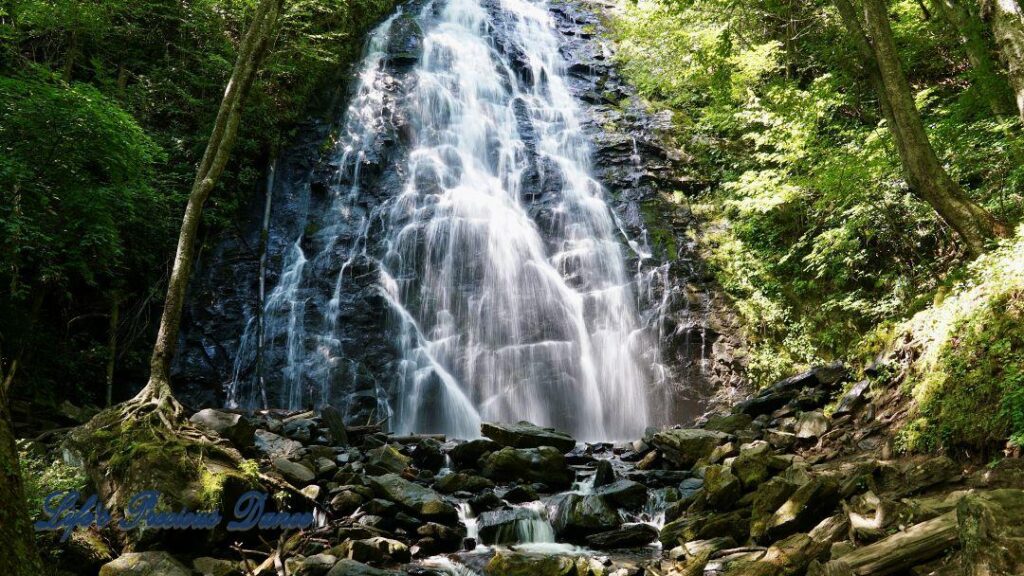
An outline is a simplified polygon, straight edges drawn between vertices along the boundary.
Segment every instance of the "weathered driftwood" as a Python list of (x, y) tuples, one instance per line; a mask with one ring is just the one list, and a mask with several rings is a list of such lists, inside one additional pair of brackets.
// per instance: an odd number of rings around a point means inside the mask
[(808, 576), (883, 576), (896, 573), (935, 558), (947, 550), (959, 544), (959, 535), (956, 511), (951, 511), (936, 518), (916, 525), (873, 544), (854, 550), (838, 559), (823, 565), (814, 565), (808, 571)]
[(848, 518), (844, 512), (824, 519), (808, 533), (800, 533), (792, 535), (774, 544), (765, 551), (763, 555), (751, 561), (741, 561), (730, 564), (724, 573), (729, 576), (778, 576), (802, 574), (809, 564), (825, 555), (830, 548), (831, 544), (845, 536), (849, 529)]

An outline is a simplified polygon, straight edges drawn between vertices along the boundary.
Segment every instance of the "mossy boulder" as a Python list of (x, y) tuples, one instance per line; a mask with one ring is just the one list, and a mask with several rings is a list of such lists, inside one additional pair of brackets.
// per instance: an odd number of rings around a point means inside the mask
[(496, 554), (486, 566), (484, 572), (486, 576), (603, 576), (604, 572), (603, 568), (600, 564), (583, 557), (575, 558), (567, 556), (559, 556), (502, 551)]
[(768, 520), (766, 534), (769, 539), (775, 540), (797, 532), (808, 530), (833, 511), (840, 498), (838, 483), (833, 478), (815, 477), (797, 489), (772, 515)]
[(501, 449), (501, 445), (494, 441), (486, 438), (481, 438), (458, 444), (449, 450), (449, 456), (458, 469), (465, 468), (472, 468), (477, 466), (479, 459), (487, 453), (494, 452)]
[(174, 509), (186, 507), (192, 510), (227, 510), (242, 493), (260, 486), (255, 475), (240, 468), (244, 459), (228, 442), (212, 443), (209, 439), (168, 429), (152, 414), (135, 416), (125, 419), (119, 408), (115, 407), (100, 413), (88, 423), (70, 431), (63, 447), (82, 461), (87, 475), (108, 509), (123, 510), (131, 497), (140, 492), (154, 489), (160, 493), (161, 503)]
[(367, 461), (366, 466), (369, 473), (374, 474), (380, 474), (391, 473), (400, 474), (411, 464), (412, 460), (410, 457), (404, 455), (395, 448), (389, 444), (385, 444), (377, 448), (372, 449), (367, 452)]
[(583, 494), (569, 493), (559, 495), (552, 500), (552, 504), (556, 511), (552, 523), (556, 532), (560, 538), (577, 541), (591, 534), (617, 529), (622, 523), (622, 519), (617, 510), (613, 507), (602, 497), (596, 494)]
[(753, 421), (752, 417), (746, 414), (737, 413), (735, 414), (713, 416), (705, 423), (704, 428), (707, 430), (717, 431), (729, 434), (733, 434), (736, 432), (750, 427)]
[(568, 466), (563, 454), (559, 449), (548, 446), (526, 449), (504, 448), (490, 454), (482, 459), (482, 470), (483, 476), (499, 482), (516, 480), (530, 482), (540, 482), (552, 488), (568, 488), (572, 483), (575, 476)]
[(494, 484), (490, 479), (475, 475), (463, 473), (454, 473), (443, 476), (435, 482), (434, 487), (437, 491), (443, 494), (451, 494), (462, 491), (474, 493), (478, 493), (488, 489), (494, 488)]
[(652, 438), (652, 443), (661, 453), (666, 460), (681, 468), (690, 468), (700, 460), (709, 457), (716, 447), (730, 440), (731, 436), (725, 433), (711, 430), (697, 429), (670, 429), (656, 433)]
[(647, 487), (640, 483), (626, 479), (621, 479), (600, 487), (595, 490), (595, 494), (599, 495), (605, 498), (608, 502), (617, 507), (627, 509), (636, 509), (642, 506), (646, 502), (648, 493)]
[(780, 477), (776, 477), (758, 486), (754, 495), (751, 514), (750, 534), (755, 541), (759, 541), (766, 533), (773, 515), (797, 489), (800, 485), (788, 481)]
[(180, 562), (166, 552), (158, 551), (146, 551), (148, 552), (127, 553), (101, 567), (99, 571), (99, 576), (192, 576), (192, 572)]
[(242, 448), (252, 445), (254, 438), (255, 428), (248, 418), (242, 415), (208, 408), (195, 413), (189, 420), (192, 424), (206, 428), (231, 441), (237, 447)]
[(719, 465), (712, 465), (705, 468), (704, 485), (708, 505), (717, 510), (726, 510), (733, 507), (742, 494), (742, 488), (739, 480), (728, 467)]
[(740, 449), (740, 453), (733, 461), (731, 466), (733, 472), (740, 481), (745, 490), (750, 490), (760, 485), (779, 472), (787, 467), (789, 463), (784, 459), (776, 457), (772, 452), (769, 443), (762, 441), (757, 441), (744, 445)]
[(404, 479), (396, 474), (387, 474), (379, 476), (367, 476), (367, 483), (375, 492), (379, 496), (400, 505), (410, 512), (421, 518), (442, 523), (454, 522), (457, 517), (456, 509), (435, 491)]

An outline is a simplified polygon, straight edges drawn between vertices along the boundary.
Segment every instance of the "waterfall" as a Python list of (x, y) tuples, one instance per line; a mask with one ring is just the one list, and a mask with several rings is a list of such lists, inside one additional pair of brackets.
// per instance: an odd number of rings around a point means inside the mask
[[(362, 64), (358, 84), (339, 130), (334, 162), (339, 184), (317, 230), (305, 230), (281, 264), (282, 273), (263, 310), (266, 345), (278, 347), (280, 402), (289, 409), (331, 402), (331, 387), (357, 376), (339, 332), (339, 305), (355, 276), (351, 269), (370, 261), (388, 318), (387, 333), (396, 355), (393, 374), (374, 383), (379, 412), (397, 432), (441, 432), (460, 437), (476, 437), (481, 420), (528, 421), (559, 428), (587, 440), (636, 437), (648, 423), (648, 387), (656, 372), (657, 346), (640, 324), (634, 275), (627, 269), (622, 234), (605, 200), (605, 191), (592, 175), (590, 142), (582, 126), (582, 112), (571, 91), (552, 18), (543, 0), (439, 0), (394, 16), (375, 31)], [(400, 182), (386, 200), (376, 205), (363, 200), (375, 186), (362, 171), (383, 141), (402, 143), (398, 160), (375, 176)], [(388, 50), (399, 32), (419, 29), (417, 61), (395, 82)], [(231, 388), (238, 404), (247, 405), (240, 383), (253, 338), (243, 335)], [(395, 135), (383, 134), (388, 122), (400, 126)]]

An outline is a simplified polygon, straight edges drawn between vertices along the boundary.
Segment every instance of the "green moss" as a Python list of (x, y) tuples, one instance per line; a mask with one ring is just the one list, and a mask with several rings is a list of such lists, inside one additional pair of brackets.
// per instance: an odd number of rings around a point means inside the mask
[(227, 478), (227, 474), (212, 472), (208, 470), (203, 470), (200, 475), (200, 490), (199, 499), (202, 503), (205, 509), (210, 510), (218, 508), (220, 505), (225, 481)]
[(961, 446), (978, 449), (998, 449), (1009, 439), (1019, 442), (1024, 436), (1024, 291), (1016, 290), (995, 298), (972, 315), (954, 324), (953, 336), (943, 344), (934, 367), (921, 374), (914, 387), (915, 395), (918, 399), (921, 417), (903, 431), (905, 448), (912, 450)]
[(897, 327), (891, 340), (900, 356), (915, 359), (903, 386), (915, 399), (915, 410), (896, 437), (896, 448), (908, 452), (960, 449), (992, 455), (1003, 448), (1007, 440), (1017, 444), (1024, 443), (1024, 290), (1024, 232), (1020, 229), (1016, 238), (1003, 242), (999, 248), (981, 257), (967, 268), (962, 281), (947, 291), (940, 291), (931, 306)]
[(641, 210), (648, 233), (648, 240), (652, 250), (657, 255), (675, 261), (678, 257), (678, 250), (675, 231), (672, 226), (671, 218), (674, 207), (667, 198), (658, 198), (641, 202)]
[(18, 446), (21, 474), (30, 517), (35, 518), (41, 513), (44, 496), (57, 491), (75, 490), (80, 491), (85, 489), (87, 482), (83, 471), (76, 467), (68, 465), (58, 458), (31, 450), (27, 442), (21, 441)]

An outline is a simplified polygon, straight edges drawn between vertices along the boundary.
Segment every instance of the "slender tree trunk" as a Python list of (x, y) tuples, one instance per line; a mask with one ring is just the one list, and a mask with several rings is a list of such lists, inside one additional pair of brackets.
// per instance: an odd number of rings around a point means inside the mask
[(268, 46), (276, 34), (278, 17), (282, 9), (283, 0), (260, 0), (252, 22), (240, 44), (237, 60), (225, 91), (208, 144), (198, 170), (186, 207), (159, 328), (150, 363), (151, 373), (147, 386), (137, 395), (138, 400), (159, 402), (172, 398), (169, 379), (170, 365), (176, 346), (185, 295), (194, 257), (195, 242), (204, 204), (224, 169), (234, 144), (245, 98), (253, 82)]
[(3, 543), (0, 547), (0, 574), (15, 576), (36, 576), (43, 573), (35, 545), (34, 530), (27, 509), (13, 429), (11, 421), (6, 390), (0, 391), (0, 503), (0, 537)]
[(1008, 80), (1013, 90), (1017, 109), (1020, 116), (1024, 120), (1024, 17), (1018, 0), (983, 0), (983, 14), (990, 24), (1000, 55), (1007, 67)]
[(105, 405), (108, 407), (112, 405), (113, 382), (116, 363), (117, 349), (118, 341), (117, 337), (120, 318), (120, 308), (121, 296), (119, 292), (115, 292), (112, 299), (109, 323), (108, 358), (106, 369), (106, 374)]
[(962, 0), (931, 0), (936, 11), (948, 25), (960, 35), (967, 56), (972, 66), (972, 76), (975, 84), (982, 93), (994, 115), (1002, 117), (1011, 116), (1017, 112), (1005, 77), (992, 56), (993, 50), (992, 41), (987, 32), (986, 28), (977, 11)]
[(849, 0), (836, 0), (837, 8), (853, 34), (858, 50), (867, 63), (869, 79), (878, 95), (883, 112), (891, 128), (908, 184), (913, 193), (933, 207), (940, 217), (956, 231), (970, 254), (980, 254), (988, 240), (1009, 234), (1007, 228), (982, 207), (970, 200), (942, 167), (926, 133), (895, 47), (884, 0), (863, 0), (864, 16), (863, 27)]

